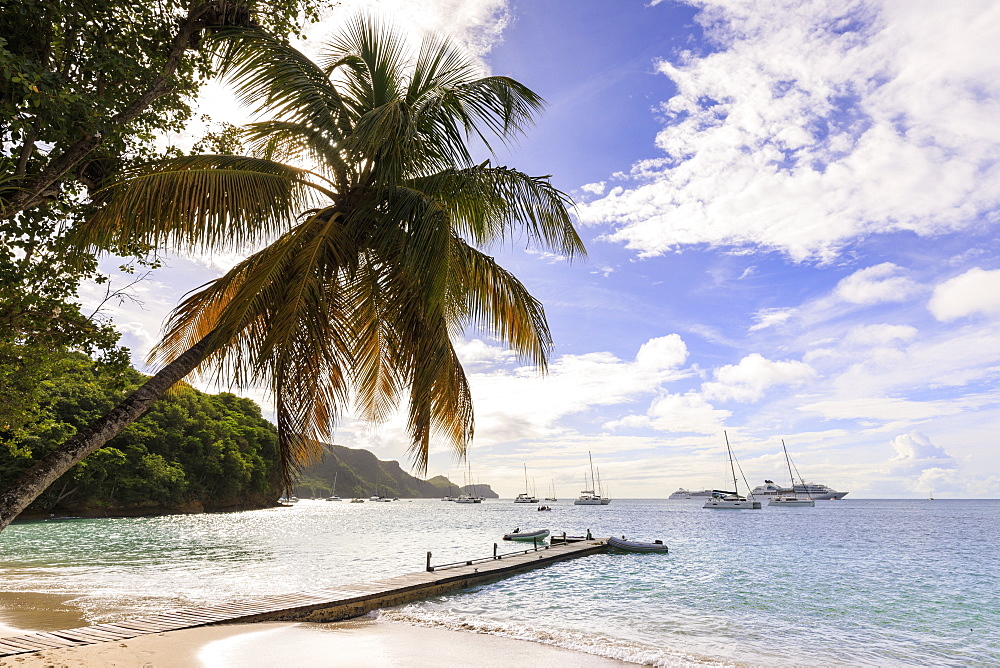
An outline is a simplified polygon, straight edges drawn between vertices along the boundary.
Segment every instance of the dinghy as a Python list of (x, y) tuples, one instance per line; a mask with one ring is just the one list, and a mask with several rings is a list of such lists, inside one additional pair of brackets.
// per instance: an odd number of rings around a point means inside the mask
[(503, 540), (508, 541), (535, 542), (535, 540), (542, 541), (549, 536), (549, 530), (545, 529), (521, 532), (520, 529), (515, 529), (515, 531), (503, 536)]
[(668, 553), (668, 547), (659, 540), (657, 540), (651, 543), (628, 540), (621, 538), (610, 537), (608, 540), (608, 545), (616, 549), (629, 552), (646, 553)]

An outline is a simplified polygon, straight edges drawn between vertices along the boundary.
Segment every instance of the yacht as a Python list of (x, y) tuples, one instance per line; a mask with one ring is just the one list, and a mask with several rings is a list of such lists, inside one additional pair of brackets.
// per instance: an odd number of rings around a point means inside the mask
[[(724, 432), (734, 488), (738, 491), (733, 493), (725, 492), (713, 492), (712, 496), (703, 505), (703, 509), (724, 509), (734, 510), (745, 509), (762, 509), (762, 503), (753, 499), (753, 491), (749, 494), (748, 498), (739, 496), (737, 478), (735, 470), (735, 458), (728, 440), (728, 434)], [(744, 479), (745, 485), (749, 486)]]
[(514, 503), (531, 503), (535, 504), (539, 502), (539, 499), (533, 495), (529, 493), (529, 489), (526, 468), (526, 464), (524, 464), (525, 480), (525, 487), (526, 491), (518, 494), (518, 496), (514, 499)]
[(770, 480), (765, 480), (765, 484), (755, 487), (752, 492), (753, 496), (775, 497), (779, 495), (800, 495), (817, 500), (839, 500), (845, 498), (849, 492), (836, 491), (825, 485), (812, 483), (797, 483), (793, 487), (782, 487)]
[(337, 478), (339, 474), (339, 470), (335, 472), (335, 477), (333, 483), (333, 487), (331, 491), (332, 492), (331, 496), (326, 498), (326, 501), (338, 501), (336, 502), (342, 501), (342, 498), (336, 495), (336, 488)]
[(684, 488), (679, 488), (677, 491), (672, 493), (668, 498), (675, 500), (679, 499), (684, 500), (703, 497), (711, 497), (717, 494), (728, 495), (735, 494), (735, 492), (724, 490), (711, 489), (699, 490), (687, 490)]
[[(792, 471), (793, 465), (784, 442), (782, 438), (782, 444), (791, 483), (790, 493), (780, 493), (770, 500), (768, 506), (789, 507), (815, 507), (815, 501), (807, 493), (804, 497), (799, 496), (795, 488), (795, 477)], [(795, 467), (796, 473), (798, 472), (797, 467)], [(801, 475), (799, 478), (801, 484)]]
[[(590, 479), (589, 484), (591, 488), (581, 491), (581, 496), (574, 501), (574, 505), (609, 505), (612, 500), (602, 494), (603, 490), (600, 484), (600, 478), (598, 470), (597, 483), (595, 485), (593, 461), (589, 451), (588, 456), (590, 460)], [(585, 473), (585, 487), (588, 483)]]

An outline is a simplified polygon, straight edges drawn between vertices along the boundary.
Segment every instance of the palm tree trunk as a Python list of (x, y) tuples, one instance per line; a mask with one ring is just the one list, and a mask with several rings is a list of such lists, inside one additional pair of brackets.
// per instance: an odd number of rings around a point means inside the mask
[(98, 449), (148, 410), (168, 389), (194, 369), (205, 357), (209, 351), (212, 334), (209, 334), (152, 377), (113, 409), (41, 459), (20, 478), (14, 485), (0, 493), (0, 531), (7, 527), (12, 520), (53, 483), (73, 466)]

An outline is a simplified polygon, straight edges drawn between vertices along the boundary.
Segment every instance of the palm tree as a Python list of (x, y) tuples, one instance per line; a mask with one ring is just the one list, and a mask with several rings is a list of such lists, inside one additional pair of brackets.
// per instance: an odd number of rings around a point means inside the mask
[(249, 156), (198, 155), (168, 160), (139, 169), (105, 191), (104, 207), (79, 233), (83, 243), (98, 248), (139, 240), (186, 251), (266, 246), (180, 303), (150, 358), (163, 368), (113, 411), (39, 461), (15, 486), (0, 495), (0, 530), (53, 481), (139, 416), (173, 384), (192, 371), (216, 375), (241, 388), (265, 384), (274, 397), (285, 478), (316, 454), (343, 410), (352, 402), (375, 423), (389, 418), (405, 396), (414, 467), (424, 472), (432, 434), (445, 437), (461, 457), (474, 431), (469, 385), (450, 339), (472, 325), (492, 334), (543, 370), (552, 344), (541, 304), (485, 251), (516, 236), (570, 258), (585, 252), (567, 212), (568, 198), (543, 178), (473, 160), (468, 144), (476, 140), (494, 156), (493, 142), (506, 143), (522, 134), (543, 103), (532, 91), (507, 77), (480, 77), (469, 58), (446, 40), (429, 37), (412, 60), (399, 33), (369, 17), (358, 17), (328, 44), (318, 65), (280, 40), (258, 32), (233, 30), (222, 36), (221, 58), (243, 101), (275, 119), (249, 125), (243, 130)]

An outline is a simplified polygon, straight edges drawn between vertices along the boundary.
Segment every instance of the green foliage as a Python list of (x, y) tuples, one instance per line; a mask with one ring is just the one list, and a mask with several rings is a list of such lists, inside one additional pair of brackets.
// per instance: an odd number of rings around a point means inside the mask
[[(0, 442), (9, 444), (25, 435), (24, 426), (39, 419), (40, 383), (54, 372), (61, 352), (83, 351), (120, 370), (126, 364), (126, 352), (117, 346), (118, 336), (111, 323), (81, 312), (77, 297), (78, 285), (88, 280), (104, 283), (93, 256), (76, 252), (66, 242), (68, 232), (90, 213), (89, 191), (115, 176), (125, 166), (159, 156), (153, 141), (156, 134), (181, 131), (191, 114), (191, 103), (201, 84), (214, 73), (212, 54), (201, 35), (223, 26), (255, 24), (281, 35), (298, 32), (298, 20), (315, 18), (321, 0), (276, 0), (204, 2), (193, 0), (126, 1), (122, 0), (19, 0), (0, 3), (0, 211), (14, 196), (29, 191), (33, 180), (67, 155), (82, 141), (100, 134), (100, 144), (85, 151), (25, 208), (0, 214)], [(143, 261), (150, 248), (127, 240), (111, 249), (135, 263), (156, 265), (155, 260)], [(193, 10), (200, 11), (198, 28), (187, 42), (177, 43), (178, 29)], [(140, 113), (124, 124), (115, 120), (126, 108), (143, 100), (148, 98)], [(170, 69), (166, 83), (159, 80)]]
[[(259, 407), (250, 400), (226, 393), (211, 396), (182, 385), (171, 395), (155, 404), (148, 413), (68, 472), (28, 509), (36, 512), (114, 510), (149, 507), (173, 508), (196, 502), (207, 508), (264, 506), (278, 497), (277, 466), (277, 438), (275, 428), (261, 416)], [(37, 459), (67, 439), (88, 422), (108, 411), (123, 395), (140, 384), (146, 378), (132, 369), (113, 371), (79, 354), (59, 357), (53, 377), (40, 385), (43, 397), (39, 420), (25, 427), (24, 435), (9, 445), (6, 456), (0, 456), (0, 488), (8, 485)]]

